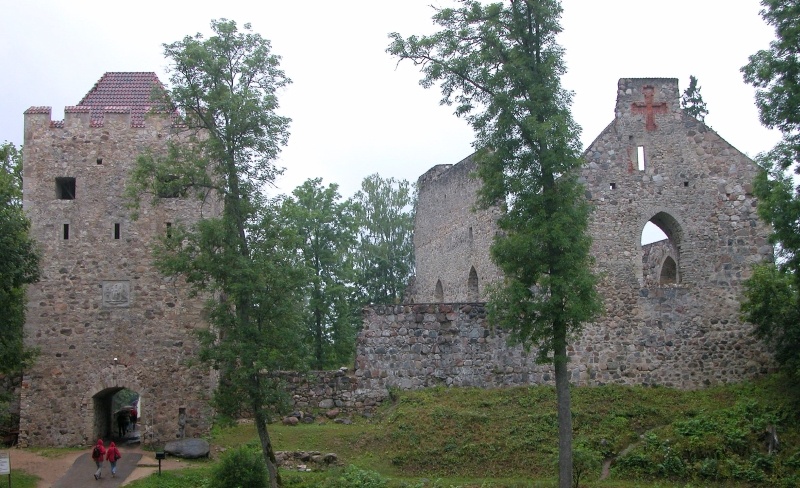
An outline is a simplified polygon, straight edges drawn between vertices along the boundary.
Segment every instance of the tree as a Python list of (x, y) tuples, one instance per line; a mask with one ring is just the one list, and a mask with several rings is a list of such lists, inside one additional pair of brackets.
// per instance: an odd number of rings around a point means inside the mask
[(39, 281), (39, 255), (35, 242), (29, 235), (30, 223), (24, 214), (22, 207), (22, 166), (21, 153), (12, 143), (5, 143), (0, 146), (0, 247), (3, 251), (3, 257), (0, 261), (0, 308), (3, 312), (0, 321), (0, 375), (19, 373), (33, 357), (34, 351), (25, 347), (23, 341), (23, 330), (25, 319), (25, 285)]
[(354, 195), (359, 229), (357, 257), (357, 282), (367, 303), (390, 304), (399, 302), (409, 279), (414, 274), (414, 257), (413, 240), (415, 196), (411, 185), (407, 180), (383, 179), (377, 173), (366, 177), (362, 182), (361, 189)]
[(681, 100), (681, 108), (689, 114), (698, 119), (699, 121), (704, 122), (705, 116), (707, 116), (709, 112), (700, 92), (701, 88), (697, 84), (697, 78), (690, 74), (690, 81), (689, 85), (682, 95)]
[(311, 350), (311, 366), (316, 369), (339, 367), (353, 359), (355, 338), (360, 320), (360, 314), (355, 313), (353, 297), (354, 293), (352, 255), (355, 244), (355, 220), (352, 204), (348, 201), (342, 202), (337, 185), (333, 183), (324, 188), (320, 177), (308, 180), (294, 190), (283, 202), (281, 209), (283, 225), (294, 228), (298, 235), (300, 243), (298, 251), (307, 274), (306, 309), (306, 342)]
[[(21, 153), (12, 143), (0, 144), (0, 247), (4, 256), (0, 260), (0, 309), (3, 313), (0, 317), (0, 377), (8, 375), (18, 375), (34, 359), (36, 350), (24, 346), (25, 296), (26, 285), (37, 281), (39, 277), (39, 255), (35, 242), (29, 235), (30, 223), (24, 214), (22, 207), (22, 164)], [(10, 398), (0, 394), (0, 429), (10, 427), (16, 421), (10, 416), (7, 404)]]
[(459, 8), (436, 9), (433, 21), (443, 28), (431, 36), (403, 38), (394, 32), (388, 51), (402, 59), (412, 60), (425, 75), (421, 83), (425, 88), (441, 82), (442, 104), (456, 104), (455, 113), (466, 118), (476, 133), (477, 175), (483, 180), (478, 203), (483, 209), (500, 204), (504, 211), (497, 222), (501, 232), (494, 240), (490, 255), (506, 276), (489, 298), (489, 319), (511, 332), (513, 340), (538, 348), (537, 360), (554, 364), (558, 409), (559, 437), (559, 487), (568, 488), (572, 485), (572, 440), (567, 343), (584, 322), (591, 321), (601, 310), (589, 253), (591, 240), (587, 232), (590, 209), (577, 178), (581, 163), (579, 129), (568, 111), (572, 96), (561, 87), (560, 77), (565, 71), (562, 48), (556, 43), (562, 9), (558, 0), (516, 0), (486, 5), (474, 0), (461, 0)]
[(279, 225), (276, 206), (262, 193), (280, 171), (273, 162), (287, 139), (289, 119), (278, 115), (277, 91), (291, 82), (279, 68), (280, 57), (271, 53), (270, 42), (252, 31), (248, 23), (241, 32), (234, 21), (223, 19), (210, 22), (214, 34), (206, 40), (200, 33), (163, 46), (169, 62), (171, 88), (164, 91), (159, 107), (173, 107), (177, 125), (185, 130), (173, 141), (166, 154), (146, 153), (139, 156), (129, 191), (135, 207), (141, 194), (184, 194), (213, 199), (221, 205), (220, 216), (203, 219), (189, 227), (174, 226), (170, 236), (165, 236), (155, 251), (156, 265), (166, 274), (183, 276), (196, 292), (208, 295), (207, 314), (212, 327), (201, 335), (201, 358), (220, 370), (220, 382), (214, 400), (220, 413), (235, 414), (243, 405), (254, 418), (272, 488), (281, 485), (267, 424), (278, 400), (282, 397), (278, 381), (270, 372), (296, 367), (296, 337), (302, 273), (297, 270), (294, 235)]
[(782, 138), (774, 148), (757, 156), (756, 160), (762, 168), (754, 184), (754, 193), (758, 199), (758, 215), (772, 227), (770, 242), (776, 246), (776, 262), (756, 264), (753, 275), (745, 282), (745, 299), (741, 306), (744, 319), (756, 325), (755, 334), (774, 349), (777, 361), (791, 374), (800, 377), (800, 268), (800, 199), (796, 183), (789, 170), (799, 173), (800, 149), (800, 44), (797, 33), (800, 28), (800, 3), (793, 0), (763, 0), (761, 14), (766, 22), (775, 27), (777, 39), (771, 42), (769, 49), (760, 51), (750, 56), (748, 64), (741, 69), (745, 80), (756, 88), (756, 102), (763, 126), (781, 131)]

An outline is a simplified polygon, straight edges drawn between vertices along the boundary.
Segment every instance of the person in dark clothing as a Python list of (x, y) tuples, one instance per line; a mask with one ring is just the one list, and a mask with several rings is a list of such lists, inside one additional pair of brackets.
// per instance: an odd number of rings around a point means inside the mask
[(126, 410), (121, 410), (117, 415), (118, 430), (118, 434), (120, 438), (124, 437), (126, 435), (129, 421), (130, 421), (130, 413)]

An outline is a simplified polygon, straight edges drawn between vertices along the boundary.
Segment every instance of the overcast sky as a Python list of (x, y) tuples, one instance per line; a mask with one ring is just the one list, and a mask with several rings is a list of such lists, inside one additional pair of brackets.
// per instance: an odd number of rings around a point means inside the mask
[[(161, 43), (176, 41), (196, 32), (208, 33), (210, 19), (226, 18), (253, 24), (253, 29), (272, 41), (273, 51), (283, 57), (282, 66), (294, 83), (281, 93), (281, 113), (293, 119), (291, 137), (278, 162), (287, 169), (275, 192), (289, 192), (308, 178), (321, 176), (325, 183), (336, 182), (346, 197), (357, 190), (363, 177), (373, 173), (413, 181), (435, 164), (456, 163), (471, 153), (472, 132), (464, 121), (453, 116), (451, 107), (438, 106), (439, 90), (420, 88), (418, 70), (409, 63), (400, 64), (386, 53), (389, 33), (395, 31), (405, 36), (432, 32), (430, 4), (448, 5), (448, 0), (351, 0), (259, 1), (220, 0), (111, 2), (91, 0), (0, 0), (4, 20), (0, 35), (1, 95), (0, 102), (0, 139), (22, 144), (23, 112), (30, 106), (53, 106), (53, 119), (63, 119), (63, 107), (77, 104), (105, 71), (155, 71), (164, 82), (168, 81)], [(562, 84), (574, 92), (573, 116), (583, 129), (582, 140), (585, 148), (613, 119), (617, 80), (622, 77), (677, 77), (684, 91), (691, 73), (697, 77), (710, 113), (705, 121), (730, 143), (751, 156), (770, 148), (779, 137), (760, 126), (751, 87), (743, 83), (740, 70), (749, 55), (768, 46), (774, 31), (761, 20), (759, 0), (673, 0), (664, 3), (635, 0), (563, 0), (561, 45), (565, 48), (568, 73)]]

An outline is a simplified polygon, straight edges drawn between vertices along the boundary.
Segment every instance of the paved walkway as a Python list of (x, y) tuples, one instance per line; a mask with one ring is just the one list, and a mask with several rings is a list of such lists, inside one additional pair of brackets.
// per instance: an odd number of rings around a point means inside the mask
[(104, 462), (100, 480), (95, 480), (93, 475), (96, 470), (96, 465), (92, 459), (90, 450), (78, 457), (67, 473), (53, 484), (51, 488), (86, 488), (97, 487), (110, 488), (119, 487), (137, 466), (142, 454), (138, 447), (118, 446), (122, 456), (117, 462), (117, 471), (115, 479), (111, 477), (110, 462)]

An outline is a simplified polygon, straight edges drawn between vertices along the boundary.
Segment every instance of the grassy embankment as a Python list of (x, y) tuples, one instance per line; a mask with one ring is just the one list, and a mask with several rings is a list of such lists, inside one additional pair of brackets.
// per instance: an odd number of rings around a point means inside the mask
[[(598, 461), (582, 478), (581, 486), (610, 487), (800, 486), (800, 387), (790, 387), (784, 378), (775, 376), (761, 381), (694, 391), (681, 391), (665, 388), (605, 386), (573, 389), (574, 445)], [(336, 453), (343, 464), (375, 472), (391, 487), (553, 487), (557, 450), (557, 421), (554, 389), (549, 386), (493, 390), (442, 388), (397, 393), (372, 419), (354, 418), (353, 426), (330, 423), (293, 426), (271, 425), (272, 440), (278, 450), (313, 450)], [(183, 471), (135, 482), (132, 488), (174, 488), (207, 487), (211, 461)], [(363, 482), (344, 481), (344, 468), (308, 473), (281, 471), (287, 487), (311, 487), (380, 486)], [(250, 424), (215, 430), (211, 444), (224, 450), (244, 444), (257, 445), (256, 433)], [(775, 425), (782, 446), (776, 455), (767, 455), (765, 439), (767, 427)], [(601, 481), (601, 458), (610, 464), (610, 475)]]

